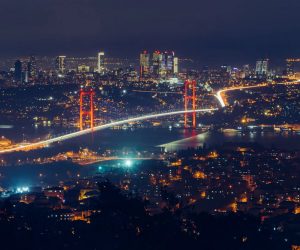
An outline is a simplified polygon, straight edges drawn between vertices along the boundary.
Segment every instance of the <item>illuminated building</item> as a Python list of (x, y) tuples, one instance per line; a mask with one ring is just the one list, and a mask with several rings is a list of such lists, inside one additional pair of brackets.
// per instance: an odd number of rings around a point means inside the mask
[(144, 51), (144, 52), (140, 54), (140, 76), (141, 78), (145, 78), (145, 77), (149, 76), (150, 70), (150, 54), (147, 53), (147, 51)]
[(36, 60), (34, 56), (31, 56), (28, 63), (28, 67), (27, 69), (29, 78), (34, 79), (36, 77), (37, 73), (37, 69)]
[(178, 57), (174, 57), (174, 61), (173, 68), (174, 66), (173, 71), (174, 74), (178, 74), (179, 72), (179, 61)]
[(255, 72), (257, 77), (262, 78), (262, 77), (266, 77), (268, 73), (269, 61), (268, 59), (261, 59), (263, 60), (258, 60), (256, 63), (256, 68)]
[(163, 56), (164, 58), (163, 70), (165, 70), (165, 74), (168, 76), (173, 76), (174, 72), (174, 59), (175, 53), (173, 52), (168, 52), (166, 51)]
[(104, 64), (104, 57), (105, 53), (104, 52), (100, 52), (98, 53), (97, 66), (97, 71), (98, 73), (102, 73), (104, 68), (103, 66)]
[(140, 77), (143, 78), (149, 76), (151, 72), (151, 74), (154, 78), (167, 77), (174, 77), (178, 72), (178, 59), (173, 51), (169, 51), (161, 52), (157, 50), (155, 51), (154, 51), (151, 58), (150, 54), (146, 51), (143, 51), (140, 55)]
[(152, 70), (154, 77), (158, 77), (161, 76), (162, 72), (162, 66), (163, 56), (160, 51), (156, 51), (153, 53), (152, 60)]
[(250, 69), (250, 66), (247, 64), (248, 65), (243, 65), (243, 71), (242, 69), (245, 79), (247, 76), (248, 78), (251, 72)]
[(79, 65), (77, 70), (78, 70), (79, 73), (85, 73), (90, 72), (90, 67), (86, 65)]
[(66, 56), (58, 56), (56, 59), (56, 69), (57, 73), (62, 74), (64, 74), (66, 69), (65, 64), (65, 62)]

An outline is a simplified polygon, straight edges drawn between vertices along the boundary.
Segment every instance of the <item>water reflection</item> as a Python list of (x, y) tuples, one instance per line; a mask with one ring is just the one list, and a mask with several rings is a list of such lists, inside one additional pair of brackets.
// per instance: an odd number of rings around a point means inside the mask
[(296, 133), (287, 133), (265, 132), (246, 132), (246, 133), (235, 130), (222, 131), (224, 132), (211, 131), (203, 133), (187, 138), (180, 140), (173, 141), (159, 146), (164, 147), (168, 151), (174, 151), (188, 148), (193, 147), (202, 147), (204, 143), (209, 146), (220, 145), (227, 142), (239, 142), (244, 143), (255, 142), (263, 145), (267, 147), (273, 147), (285, 149), (300, 150), (300, 135)]

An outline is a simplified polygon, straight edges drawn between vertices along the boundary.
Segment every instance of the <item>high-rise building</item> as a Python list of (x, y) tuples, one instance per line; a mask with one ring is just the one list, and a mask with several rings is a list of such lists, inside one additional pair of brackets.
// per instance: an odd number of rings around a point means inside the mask
[(146, 51), (142, 51), (144, 52), (140, 54), (140, 78), (144, 78), (149, 76), (150, 72), (150, 54)]
[(152, 72), (154, 76), (154, 77), (158, 77), (162, 75), (163, 65), (163, 56), (161, 52), (160, 51), (156, 51), (153, 53), (152, 60)]
[(173, 66), (174, 64), (173, 72), (175, 75), (179, 73), (179, 61), (178, 57), (174, 57), (174, 61)]
[(243, 65), (242, 71), (244, 75), (245, 78), (249, 77), (251, 73), (250, 66), (249, 64), (245, 64), (247, 65)]
[(178, 75), (178, 59), (173, 51), (169, 51), (161, 52), (157, 50), (152, 53), (152, 58), (151, 56), (147, 51), (143, 51), (140, 55), (140, 76), (141, 78), (146, 77), (151, 75), (152, 77), (159, 78), (170, 77), (168, 78), (174, 77), (177, 73)]
[(165, 64), (163, 65), (165, 72), (166, 76), (170, 76), (169, 77), (174, 75), (174, 63), (175, 53), (173, 52), (165, 52), (164, 55), (164, 60)]
[(268, 59), (261, 59), (256, 62), (256, 68), (255, 72), (257, 77), (263, 77), (267, 76), (268, 73), (269, 61)]
[(66, 70), (65, 62), (66, 56), (58, 56), (56, 59), (56, 69), (57, 73), (62, 74), (64, 74)]
[(14, 79), (17, 81), (22, 81), (22, 62), (19, 60), (17, 60), (14, 65)]
[(31, 56), (29, 60), (28, 65), (27, 72), (28, 70), (28, 76), (32, 79), (34, 79), (37, 75), (37, 69), (36, 60), (34, 56)]
[(102, 73), (104, 68), (104, 57), (105, 53), (104, 52), (100, 52), (98, 53), (97, 66), (97, 71), (98, 73)]

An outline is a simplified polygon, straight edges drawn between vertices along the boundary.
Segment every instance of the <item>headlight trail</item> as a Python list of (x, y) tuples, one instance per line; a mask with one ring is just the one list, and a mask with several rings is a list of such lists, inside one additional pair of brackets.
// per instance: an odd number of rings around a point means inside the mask
[[(238, 90), (248, 89), (255, 88), (259, 88), (263, 87), (272, 86), (272, 83), (264, 83), (262, 84), (255, 85), (249, 86), (240, 86), (228, 88), (223, 89), (218, 91), (215, 96), (219, 102), (222, 108), (227, 106), (225, 98), (221, 95), (227, 92)], [(299, 84), (300, 82), (300, 80), (296, 80), (292, 82), (286, 82), (276, 83), (274, 84), (273, 82), (273, 85), (290, 85)]]

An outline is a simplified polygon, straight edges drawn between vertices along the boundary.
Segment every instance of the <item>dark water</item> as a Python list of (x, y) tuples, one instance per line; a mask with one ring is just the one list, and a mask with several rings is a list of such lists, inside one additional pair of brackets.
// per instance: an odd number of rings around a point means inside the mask
[(248, 132), (244, 133), (236, 131), (226, 132), (210, 131), (205, 133), (199, 134), (195, 136), (171, 142), (161, 145), (168, 151), (178, 150), (183, 149), (190, 147), (196, 147), (203, 146), (204, 142), (208, 146), (221, 145), (228, 142), (245, 143), (258, 143), (266, 147), (274, 147), (279, 149), (290, 150), (300, 150), (300, 134), (296, 133), (291, 133), (283, 132), (285, 133), (267, 132)]
[[(46, 150), (56, 152), (57, 151), (62, 152), (66, 150), (72, 150), (77, 151), (78, 149), (87, 147), (94, 150), (104, 149), (120, 149), (127, 148), (140, 150), (153, 148), (157, 146), (165, 147), (167, 151), (179, 150), (187, 148), (203, 146), (204, 142), (207, 146), (221, 145), (227, 142), (240, 142), (244, 143), (255, 142), (263, 145), (267, 147), (276, 147), (282, 149), (300, 150), (300, 134), (284, 132), (280, 133), (274, 132), (248, 132), (244, 133), (237, 131), (222, 132), (214, 131), (204, 132), (181, 129), (155, 128), (139, 128), (137, 129), (115, 130), (110, 129), (99, 131), (95, 133), (71, 139), (62, 143), (54, 145)], [(54, 129), (41, 128), (37, 129), (26, 130), (24, 137), (28, 137), (29, 131), (32, 138), (44, 138), (49, 133), (57, 135), (63, 133), (58, 129)], [(22, 141), (22, 129), (0, 129), (0, 136), (5, 136), (16, 141)]]
[[(89, 135), (81, 137), (65, 142), (61, 145), (51, 147), (47, 150), (51, 152), (65, 150), (76, 150), (81, 147), (86, 147), (98, 149), (121, 149), (125, 148), (136, 149), (153, 149), (157, 146), (165, 147), (166, 151), (178, 150), (193, 147), (203, 146), (204, 142), (207, 146), (220, 145), (227, 142), (240, 142), (244, 143), (253, 142), (259, 143), (267, 147), (275, 147), (290, 150), (300, 150), (300, 134), (294, 133), (279, 133), (271, 132), (243, 133), (235, 131), (223, 133), (225, 132), (210, 131), (203, 133), (195, 131), (190, 131), (182, 129), (172, 129), (153, 128), (149, 129), (123, 130), (106, 130), (98, 132), (93, 135)], [(101, 163), (83, 167), (77, 165), (71, 162), (56, 163), (45, 165), (37, 165), (1, 167), (0, 172), (0, 186), (4, 187), (14, 187), (22, 185), (34, 186), (35, 185), (53, 185), (59, 183), (60, 180), (73, 180), (77, 178), (90, 177), (99, 174), (99, 166), (104, 167), (102, 169), (116, 167), (116, 162), (111, 162)], [(26, 152), (22, 154), (30, 154)], [(117, 163), (122, 164), (122, 161)]]

